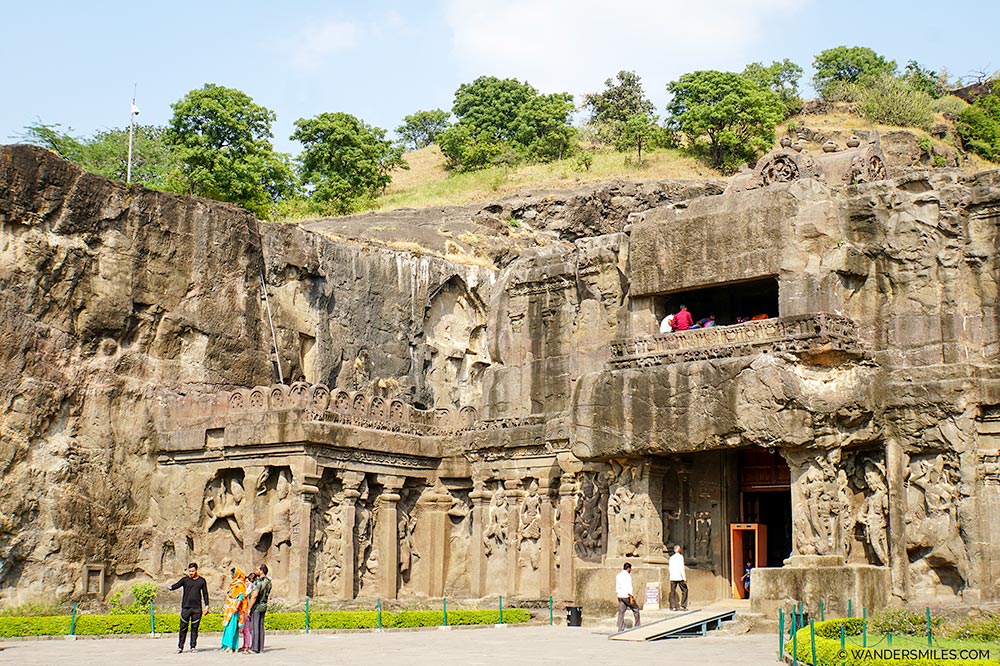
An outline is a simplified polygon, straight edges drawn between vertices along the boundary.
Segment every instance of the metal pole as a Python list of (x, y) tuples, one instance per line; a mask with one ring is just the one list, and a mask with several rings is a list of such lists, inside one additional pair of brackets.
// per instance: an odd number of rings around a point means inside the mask
[(825, 606), (823, 601), (821, 600), (819, 603), (819, 608), (821, 621), (825, 621)]
[(778, 655), (777, 659), (778, 661), (782, 660), (784, 641), (785, 616), (782, 608), (779, 608), (779, 615), (778, 619), (779, 623), (779, 638)]
[(932, 646), (932, 635), (931, 612), (929, 606), (926, 608), (927, 636), (928, 646)]
[(71, 619), (70, 636), (75, 636), (75, 627), (77, 611), (77, 603), (74, 603), (72, 609)]
[(155, 636), (155, 623), (154, 608), (153, 603), (151, 600), (149, 604), (149, 609), (151, 628), (151, 634)]
[(810, 636), (811, 642), (812, 662), (812, 666), (817, 666), (817, 653), (815, 637), (814, 620), (810, 619)]
[(847, 605), (847, 617), (849, 618), (853, 617), (852, 612), (852, 600), (848, 598)]
[(793, 614), (791, 629), (792, 637), (792, 655), (793, 659), (792, 662), (793, 666), (797, 666), (797, 621), (798, 615)]
[(282, 367), (281, 366), (280, 357), (276, 335), (270, 308), (266, 282), (264, 278), (263, 269), (263, 265), (260, 277), (262, 292), (266, 307), (273, 342), (276, 361), (279, 378), (279, 384), (284, 384)]
[(889, 647), (893, 646), (892, 645), (892, 633), (890, 632), (888, 633), (887, 634), (887, 642)]
[(380, 598), (377, 602), (377, 627), (380, 631), (382, 628), (382, 608), (381, 601)]
[(501, 596), (503, 595), (499, 596), (499, 624), (503, 624), (503, 603), (502, 599), (504, 598)]
[(446, 598), (443, 598), (443, 626), (448, 627), (447, 610), (447, 602)]
[(866, 619), (863, 619), (863, 647), (867, 648), (867, 623)]
[(553, 598), (550, 594), (549, 602), (549, 606), (550, 626), (554, 625), (553, 624)]
[(846, 634), (845, 625), (841, 623), (840, 632), (840, 644), (841, 650), (845, 650), (846, 640)]
[(310, 614), (309, 603), (309, 599), (307, 596), (305, 603), (305, 631), (307, 635), (310, 631)]

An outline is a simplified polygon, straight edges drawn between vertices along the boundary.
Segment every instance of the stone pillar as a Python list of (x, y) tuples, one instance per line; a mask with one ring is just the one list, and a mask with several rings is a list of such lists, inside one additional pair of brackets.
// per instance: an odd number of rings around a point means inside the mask
[(342, 475), (343, 489), (342, 519), (343, 523), (343, 540), (341, 548), (342, 566), (341, 584), (342, 588), (340, 596), (344, 599), (354, 599), (357, 581), (356, 530), (356, 503), (360, 495), (359, 488), (364, 478), (364, 473), (344, 471)]
[(894, 437), (886, 440), (886, 483), (888, 491), (888, 513), (887, 540), (889, 551), (892, 595), (905, 601), (909, 595), (908, 555), (906, 549), (907, 540), (905, 523), (906, 503), (906, 489), (904, 483), (904, 474), (907, 463), (900, 443)]
[(378, 499), (379, 505), (377, 522), (375, 526), (379, 560), (378, 576), (380, 593), (383, 599), (395, 599), (398, 595), (399, 570), (398, 517), (397, 504), (400, 498), (399, 492), (405, 480), (405, 478), (379, 474), (377, 481), (384, 486)]
[(543, 597), (555, 594), (556, 581), (555, 576), (555, 566), (556, 560), (554, 532), (556, 528), (554, 520), (553, 491), (555, 490), (553, 480), (547, 477), (540, 477), (538, 490), (541, 501), (540, 510), (541, 537), (539, 541), (539, 596)]
[(450, 546), (450, 527), (447, 513), (452, 503), (452, 497), (443, 486), (436, 486), (425, 492), (421, 500), (422, 509), (420, 518), (424, 528), (429, 534), (428, 551), (422, 554), (427, 561), (427, 587), (426, 592), (429, 597), (444, 597)]
[(483, 597), (486, 593), (486, 579), (487, 569), (484, 542), (484, 530), (491, 496), (486, 486), (486, 479), (473, 477), (473, 491), (469, 494), (472, 502), (472, 532), (469, 556), (470, 592), (473, 597)]
[(319, 474), (315, 460), (305, 459), (301, 468), (297, 470), (299, 479), (297, 501), (293, 505), (291, 513), (292, 523), (290, 527), (291, 545), (289, 552), (288, 581), (288, 594), (296, 599), (304, 599), (308, 594), (310, 576), (309, 565), (309, 557), (312, 540), (311, 532), (313, 503), (318, 491)]
[(507, 572), (505, 589), (508, 596), (516, 596), (518, 589), (518, 574), (519, 568), (518, 563), (520, 552), (520, 515), (524, 493), (520, 478), (504, 479), (505, 496), (508, 506), (508, 518), (507, 533), (508, 537), (507, 552)]
[(575, 538), (574, 524), (576, 511), (577, 477), (576, 473), (565, 473), (561, 476), (559, 488), (559, 499), (560, 515), (558, 527), (560, 537), (558, 593), (563, 600), (575, 600), (574, 582)]

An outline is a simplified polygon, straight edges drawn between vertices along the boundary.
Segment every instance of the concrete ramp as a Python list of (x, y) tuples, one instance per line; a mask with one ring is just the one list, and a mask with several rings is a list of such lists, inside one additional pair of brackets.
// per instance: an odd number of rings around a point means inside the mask
[(613, 640), (638, 641), (652, 641), (671, 638), (678, 638), (692, 636), (704, 636), (709, 631), (719, 628), (722, 622), (733, 620), (737, 610), (711, 609), (709, 610), (694, 610), (637, 627), (618, 633), (612, 634), (609, 638)]

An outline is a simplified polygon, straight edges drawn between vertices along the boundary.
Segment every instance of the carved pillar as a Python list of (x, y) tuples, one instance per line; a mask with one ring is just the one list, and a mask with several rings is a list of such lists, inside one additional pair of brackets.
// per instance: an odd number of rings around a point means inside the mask
[(364, 474), (355, 472), (342, 472), (343, 491), (342, 518), (343, 523), (342, 536), (343, 540), (341, 548), (342, 560), (341, 591), (340, 596), (344, 599), (354, 599), (357, 581), (356, 528), (356, 503), (360, 495), (359, 488), (364, 478)]
[(472, 502), (472, 531), (469, 557), (470, 591), (473, 597), (483, 597), (486, 593), (486, 580), (487, 568), (484, 541), (484, 529), (487, 518), (488, 506), (491, 496), (486, 486), (486, 479), (473, 477), (473, 491), (469, 494)]
[(379, 589), (383, 599), (395, 599), (398, 595), (399, 568), (398, 519), (397, 504), (400, 498), (399, 492), (405, 480), (404, 478), (386, 475), (378, 475), (378, 482), (384, 486), (379, 498), (378, 520), (376, 525), (379, 560)]
[(507, 552), (507, 571), (505, 591), (507, 595), (512, 596), (517, 594), (518, 586), (518, 574), (519, 568), (518, 563), (520, 552), (520, 515), (524, 493), (519, 478), (504, 480), (505, 495), (508, 505), (508, 518), (507, 533), (508, 537)]
[(573, 473), (564, 473), (560, 480), (559, 495), (560, 518), (558, 527), (560, 539), (558, 592), (563, 600), (574, 600), (574, 558), (575, 544), (574, 523), (576, 511), (577, 475)]
[(292, 522), (290, 527), (291, 545), (289, 552), (288, 591), (293, 598), (302, 599), (308, 595), (308, 584), (310, 579), (309, 562), (309, 552), (312, 541), (311, 529), (313, 503), (318, 491), (319, 474), (315, 460), (305, 459), (298, 473), (299, 478), (298, 491), (298, 501), (294, 503), (290, 515)]
[(539, 541), (540, 550), (539, 557), (539, 597), (554, 595), (556, 582), (555, 577), (555, 545), (554, 533), (555, 527), (554, 520), (553, 491), (553, 479), (542, 476), (539, 480), (539, 495), (541, 499), (540, 510), (541, 537)]
[(451, 540), (448, 513), (452, 503), (452, 497), (443, 486), (437, 486), (427, 491), (421, 499), (421, 520), (424, 528), (430, 534), (428, 550), (424, 555), (427, 560), (427, 587), (426, 592), (429, 597), (443, 597), (445, 593), (445, 585)]
[(909, 595), (908, 555), (906, 549), (907, 539), (905, 522), (906, 504), (906, 489), (904, 483), (904, 469), (907, 464), (901, 445), (894, 437), (886, 441), (886, 482), (888, 493), (888, 511), (887, 542), (889, 550), (889, 559), (892, 595), (905, 601)]

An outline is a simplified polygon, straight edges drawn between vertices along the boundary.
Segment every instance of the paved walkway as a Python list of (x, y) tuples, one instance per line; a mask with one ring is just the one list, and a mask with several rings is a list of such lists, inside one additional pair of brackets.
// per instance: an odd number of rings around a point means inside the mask
[(324, 633), (277, 635), (268, 638), (264, 655), (223, 654), (212, 648), (219, 644), (219, 634), (204, 635), (198, 654), (175, 654), (176, 637), (69, 640), (0, 640), (0, 663), (22, 666), (77, 666), (95, 664), (118, 666), (137, 664), (204, 666), (244, 663), (275, 665), (328, 664), (360, 664), (380, 666), (460, 664), (470, 666), (501, 664), (580, 665), (616, 664), (669, 666), (744, 665), (775, 665), (776, 637), (768, 634), (724, 635), (641, 643), (620, 643), (584, 628), (536, 627), (458, 628), (449, 631), (433, 630), (386, 632)]

